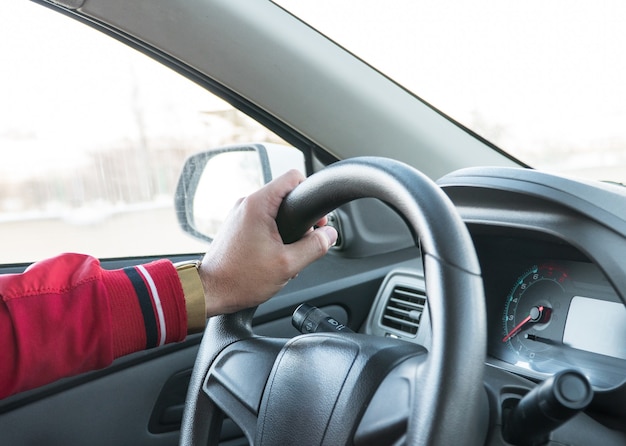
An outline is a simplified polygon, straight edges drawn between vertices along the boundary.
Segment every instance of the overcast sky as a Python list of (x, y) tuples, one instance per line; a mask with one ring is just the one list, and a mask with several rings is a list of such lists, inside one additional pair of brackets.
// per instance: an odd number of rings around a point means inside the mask
[(296, 13), (442, 111), (533, 167), (590, 178), (626, 182), (626, 2), (619, 0), (527, 0), (523, 1), (487, 0), (396, 0), (389, 2), (378, 0), (275, 0)]
[[(394, 78), (443, 111), (531, 163), (538, 156), (548, 157), (551, 150), (584, 150), (594, 153), (611, 148), (625, 152), (626, 136), (626, 1), (555, 1), (535, 0), (512, 2), (499, 0), (441, 1), (396, 0), (389, 2), (374, 0), (279, 0), (285, 5)], [(220, 103), (198, 94), (191, 84), (164, 70), (153, 70), (154, 61), (134, 59), (120, 64), (120, 53), (111, 49), (117, 42), (29, 1), (1, 1), (0, 17), (7, 18), (0, 28), (0, 48), (5, 66), (0, 72), (0, 145), (8, 133), (28, 132), (24, 123), (67, 146), (66, 154), (83, 147), (88, 135), (98, 135), (99, 140), (114, 139), (119, 135), (102, 133), (103, 122), (118, 119), (108, 127), (125, 129), (136, 124), (134, 117), (123, 113), (111, 115), (110, 110), (133, 97), (123, 80), (135, 77), (142, 80), (142, 100), (165, 102), (174, 113), (183, 103), (195, 110), (207, 110), (221, 107)], [(75, 119), (77, 110), (90, 110), (89, 120), (82, 119), (73, 134), (61, 133), (49, 116), (53, 114)], [(85, 86), (92, 94), (70, 101), (64, 94), (64, 90)], [(67, 51), (68, 40), (77, 50)], [(159, 85), (169, 85), (168, 90), (159, 89)]]
[[(0, 15), (3, 19), (0, 28), (0, 50), (3, 62), (0, 72), (0, 146), (1, 156), (0, 171), (5, 175), (20, 175), (20, 171), (33, 170), (36, 159), (45, 167), (55, 164), (79, 163), (84, 152), (97, 150), (121, 138), (137, 133), (137, 117), (133, 111), (134, 104), (141, 104), (142, 113), (153, 113), (145, 123), (152, 126), (150, 133), (158, 134), (174, 127), (179, 132), (198, 132), (199, 113), (227, 107), (223, 102), (177, 74), (109, 37), (69, 18), (29, 1), (0, 1)], [(24, 165), (23, 158), (28, 151), (33, 164)], [(49, 143), (64, 150), (50, 151)], [(67, 94), (71, 90), (85, 92), (81, 95)], [(170, 125), (172, 120), (177, 120), (176, 125)]]

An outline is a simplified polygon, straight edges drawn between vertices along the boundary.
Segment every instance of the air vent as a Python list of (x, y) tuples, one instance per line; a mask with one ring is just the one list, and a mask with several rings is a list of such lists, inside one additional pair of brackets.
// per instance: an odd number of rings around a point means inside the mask
[(385, 307), (381, 323), (385, 327), (403, 332), (412, 335), (417, 334), (426, 301), (425, 295), (422, 291), (407, 287), (396, 285), (393, 289)]

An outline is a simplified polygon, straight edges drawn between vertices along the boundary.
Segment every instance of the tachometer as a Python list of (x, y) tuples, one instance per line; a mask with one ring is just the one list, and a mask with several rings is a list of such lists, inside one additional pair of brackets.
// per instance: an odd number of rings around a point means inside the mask
[(549, 355), (545, 354), (554, 343), (560, 343), (565, 318), (561, 311), (566, 312), (568, 308), (563, 308), (563, 302), (566, 298), (564, 285), (568, 278), (567, 272), (561, 268), (551, 264), (544, 264), (533, 266), (516, 281), (506, 299), (503, 317), (503, 334), (502, 341), (517, 357), (518, 362), (531, 363), (549, 359)]

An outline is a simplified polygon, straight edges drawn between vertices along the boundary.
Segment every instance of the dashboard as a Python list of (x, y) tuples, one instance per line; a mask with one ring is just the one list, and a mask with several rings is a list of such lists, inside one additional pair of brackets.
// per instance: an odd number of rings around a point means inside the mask
[[(466, 223), (474, 242), (481, 267), (485, 292), (488, 328), (487, 364), (538, 382), (566, 369), (576, 369), (586, 375), (596, 392), (623, 392), (626, 387), (626, 309), (624, 305), (626, 289), (626, 264), (623, 260), (626, 247), (626, 195), (624, 187), (584, 182), (525, 169), (489, 168), (473, 168), (456, 172), (440, 180), (439, 184), (450, 198)], [(429, 347), (428, 306), (418, 311), (416, 304), (427, 299), (422, 271), (393, 271), (384, 283), (366, 323), (365, 333), (403, 338)], [(386, 302), (402, 300), (397, 290), (406, 295), (408, 289), (414, 294), (404, 310), (392, 308)], [(389, 311), (398, 313), (391, 317), (395, 324), (386, 323)], [(409, 315), (409, 321), (402, 322), (402, 311)], [(419, 330), (405, 327), (420, 324)]]

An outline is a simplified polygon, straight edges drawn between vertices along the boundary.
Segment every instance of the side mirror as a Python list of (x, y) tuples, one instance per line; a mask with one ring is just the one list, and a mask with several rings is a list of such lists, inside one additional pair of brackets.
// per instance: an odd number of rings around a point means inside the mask
[(185, 162), (178, 184), (175, 196), (175, 207), (179, 223), (184, 231), (201, 240), (210, 241), (214, 238), (230, 210), (238, 199), (246, 196), (255, 191), (276, 177), (281, 175), (291, 169), (297, 169), (305, 173), (304, 155), (300, 151), (292, 147), (268, 143), (254, 143), (256, 144), (235, 145), (210, 150), (193, 155)]

